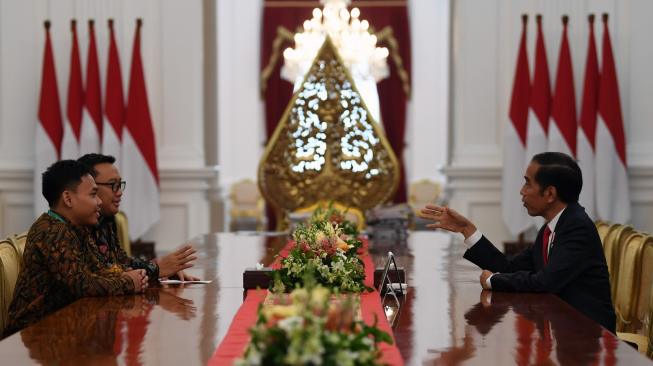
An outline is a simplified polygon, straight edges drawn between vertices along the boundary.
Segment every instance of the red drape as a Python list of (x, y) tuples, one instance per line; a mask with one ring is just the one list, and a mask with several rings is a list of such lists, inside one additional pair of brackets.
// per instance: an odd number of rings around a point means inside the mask
[[(410, 94), (410, 38), (408, 18), (407, 2), (402, 0), (357, 0), (352, 2), (352, 7), (358, 7), (361, 11), (361, 19), (367, 19), (376, 33), (389, 26), (397, 46), (396, 50), (390, 47), (390, 38), (379, 39), (379, 45), (388, 47), (390, 51), (388, 62), (390, 69), (390, 76), (378, 84), (381, 114), (387, 137), (400, 163), (400, 184), (393, 202), (406, 202), (406, 187), (403, 163), (403, 156), (407, 101)], [(316, 7), (322, 8), (318, 0), (266, 0), (264, 4), (261, 52), (261, 90), (265, 103), (265, 124), (268, 140), (272, 134), (292, 96), (293, 84), (280, 78), (280, 70), (283, 63), (282, 51), (286, 48), (294, 45), (292, 39), (279, 35), (281, 27), (294, 34), (305, 20), (312, 18), (312, 10)], [(275, 228), (274, 217), (268, 208), (269, 227)], [(401, 60), (403, 73), (403, 78), (395, 60)], [(274, 46), (275, 40), (279, 46), (276, 53)]]

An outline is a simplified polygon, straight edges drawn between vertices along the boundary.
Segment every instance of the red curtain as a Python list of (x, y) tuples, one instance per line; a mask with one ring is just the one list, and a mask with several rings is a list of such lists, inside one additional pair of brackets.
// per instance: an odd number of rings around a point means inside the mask
[[(406, 186), (403, 159), (407, 101), (410, 95), (410, 74), (411, 60), (407, 0), (354, 0), (351, 6), (361, 9), (361, 19), (367, 19), (376, 33), (383, 32), (392, 36), (380, 38), (378, 45), (387, 47), (390, 51), (388, 62), (390, 69), (390, 76), (377, 84), (380, 101), (381, 116), (387, 137), (400, 163), (400, 184), (393, 201), (398, 203), (406, 201)], [(292, 96), (293, 84), (280, 78), (280, 70), (283, 63), (282, 51), (286, 48), (294, 45), (291, 35), (298, 31), (304, 20), (312, 18), (312, 11), (315, 7), (322, 8), (318, 0), (266, 0), (264, 3), (261, 54), (261, 94), (265, 101), (265, 128), (269, 140)], [(269, 228), (276, 227), (272, 213), (268, 207)], [(274, 46), (277, 42), (276, 53)]]

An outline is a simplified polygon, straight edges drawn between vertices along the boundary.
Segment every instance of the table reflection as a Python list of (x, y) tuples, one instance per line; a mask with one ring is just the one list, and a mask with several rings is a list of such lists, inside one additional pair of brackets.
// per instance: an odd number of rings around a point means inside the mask
[(88, 362), (91, 358), (95, 361), (105, 360), (110, 364), (115, 363), (116, 356), (122, 354), (127, 364), (138, 364), (142, 346), (150, 322), (149, 317), (154, 306), (158, 305), (164, 310), (175, 315), (184, 320), (188, 320), (196, 316), (196, 308), (193, 301), (183, 297), (183, 288), (148, 289), (143, 295), (136, 295), (116, 297), (84, 298), (61, 310), (54, 316), (47, 317), (40, 322), (38, 327), (29, 327), (20, 332), (20, 339), (29, 352), (29, 356), (35, 361), (48, 364), (72, 364)]

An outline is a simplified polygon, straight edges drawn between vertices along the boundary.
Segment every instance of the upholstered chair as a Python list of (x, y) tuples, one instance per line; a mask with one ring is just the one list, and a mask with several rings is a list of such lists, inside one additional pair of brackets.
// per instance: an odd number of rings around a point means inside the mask
[(8, 239), (0, 241), (0, 334), (4, 329), (8, 320), (8, 312), (13, 296), (14, 291), (20, 268), (20, 255), (18, 251), (10, 240)]

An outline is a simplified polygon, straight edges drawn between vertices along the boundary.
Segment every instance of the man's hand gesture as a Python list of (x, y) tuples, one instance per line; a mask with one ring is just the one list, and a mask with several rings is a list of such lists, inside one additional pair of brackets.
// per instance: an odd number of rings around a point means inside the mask
[(430, 228), (442, 229), (456, 233), (461, 233), (466, 239), (476, 231), (475, 225), (465, 217), (454, 210), (446, 207), (428, 204), (424, 209), (422, 209), (419, 216), (424, 219), (434, 221), (434, 223), (426, 226)]
[(159, 267), (159, 277), (169, 277), (179, 273), (184, 270), (193, 266), (192, 262), (198, 258), (192, 254), (197, 252), (190, 244), (188, 244), (161, 258), (155, 260)]

